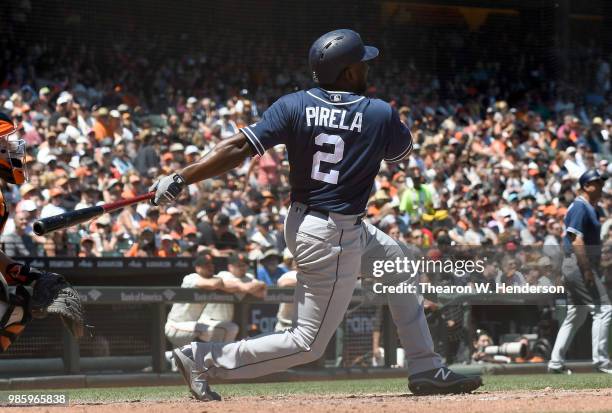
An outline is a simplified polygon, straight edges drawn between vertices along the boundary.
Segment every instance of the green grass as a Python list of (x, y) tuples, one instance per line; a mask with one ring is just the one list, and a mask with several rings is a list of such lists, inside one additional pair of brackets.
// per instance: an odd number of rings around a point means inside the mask
[(549, 387), (555, 389), (564, 389), (568, 390), (575, 389), (591, 389), (612, 388), (612, 376), (600, 373), (588, 373), (586, 374), (574, 374), (570, 376), (564, 375), (537, 374), (533, 375), (510, 375), (484, 376), (483, 380), (486, 385), (482, 388), (488, 391), (519, 390), (537, 390)]
[[(225, 397), (256, 396), (284, 396), (309, 394), (314, 395), (347, 394), (352, 395), (394, 393), (408, 393), (406, 379), (373, 379), (371, 380), (344, 380), (301, 382), (249, 384), (226, 384), (213, 386), (215, 390)], [(540, 374), (542, 375), (522, 375), (484, 376), (485, 385), (482, 389), (486, 391), (521, 390), (536, 390), (548, 387), (555, 389), (587, 389), (612, 388), (612, 376), (603, 374), (576, 374), (569, 376)], [(145, 400), (149, 401), (164, 400), (170, 401), (184, 399), (187, 395), (187, 390), (185, 386), (167, 386), (165, 387), (137, 387), (81, 389), (65, 390), (69, 397), (71, 403), (95, 403)], [(23, 394), (28, 393), (43, 394), (45, 391), (24, 391), (19, 393)], [(15, 392), (1, 391), (0, 400), (5, 400), (6, 394)], [(54, 390), (48, 391), (54, 393), (60, 391)]]

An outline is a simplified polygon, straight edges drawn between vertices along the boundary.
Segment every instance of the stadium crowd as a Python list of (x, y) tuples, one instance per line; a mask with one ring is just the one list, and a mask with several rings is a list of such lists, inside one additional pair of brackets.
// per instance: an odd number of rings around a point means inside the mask
[[(172, 172), (201, 157), (221, 140), (234, 135), (240, 127), (256, 122), (261, 113), (282, 93), (311, 85), (305, 66), (288, 51), (287, 65), (267, 53), (252, 57), (257, 62), (249, 72), (236, 53), (222, 60), (218, 52), (163, 60), (151, 45), (140, 49), (119, 40), (109, 49), (57, 48), (42, 44), (30, 45), (25, 56), (19, 48), (7, 48), (1, 65), (8, 69), (0, 81), (0, 108), (24, 126), (20, 133), (28, 145), (27, 167), (30, 181), (19, 188), (5, 184), (3, 190), (13, 214), (0, 240), (9, 255), (167, 257), (196, 254), (204, 248), (222, 257), (241, 250), (252, 260), (268, 260), (257, 277), (272, 285), (287, 269), (280, 264), (285, 246), (281, 228), (289, 203), (288, 164), (283, 146), (246, 161), (240, 168), (226, 175), (191, 187), (174, 206), (159, 209), (143, 203), (88, 224), (40, 237), (32, 233), (32, 220), (144, 192), (160, 174)], [(393, 237), (427, 250), (434, 257), (450, 245), (495, 245), (512, 254), (518, 246), (543, 246), (553, 265), (561, 255), (562, 217), (576, 194), (577, 179), (587, 167), (612, 172), (612, 108), (609, 61), (595, 53), (587, 57), (590, 82), (550, 82), (541, 66), (528, 71), (528, 54), (511, 67), (496, 61), (475, 60), (451, 77), (438, 77), (408, 61), (395, 61), (387, 55), (374, 67), (368, 95), (389, 100), (412, 131), (415, 144), (411, 157), (398, 165), (383, 165), (376, 180), (366, 218)], [(605, 220), (602, 237), (608, 245), (612, 242), (612, 195), (608, 181), (601, 208)], [(123, 69), (118, 72), (98, 64), (101, 60), (121, 62)], [(448, 49), (464, 52), (476, 46), (450, 43)], [(448, 33), (433, 40), (448, 43)], [(540, 262), (541, 254), (522, 261)]]

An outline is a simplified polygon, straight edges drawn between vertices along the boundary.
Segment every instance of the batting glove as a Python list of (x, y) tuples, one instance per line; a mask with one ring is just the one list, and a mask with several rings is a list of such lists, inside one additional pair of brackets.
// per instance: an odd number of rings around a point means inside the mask
[(174, 174), (163, 177), (154, 183), (149, 189), (149, 191), (155, 191), (155, 195), (151, 201), (152, 205), (164, 205), (173, 202), (185, 187), (186, 183), (183, 177), (178, 173), (174, 173)]

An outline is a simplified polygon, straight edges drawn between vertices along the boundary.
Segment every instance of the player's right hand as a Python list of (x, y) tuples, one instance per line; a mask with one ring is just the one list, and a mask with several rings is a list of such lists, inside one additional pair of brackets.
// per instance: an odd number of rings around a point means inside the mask
[(165, 205), (176, 200), (181, 191), (185, 188), (186, 184), (184, 179), (178, 172), (171, 175), (165, 176), (156, 181), (149, 189), (149, 191), (154, 191), (155, 195), (151, 200), (152, 205)]

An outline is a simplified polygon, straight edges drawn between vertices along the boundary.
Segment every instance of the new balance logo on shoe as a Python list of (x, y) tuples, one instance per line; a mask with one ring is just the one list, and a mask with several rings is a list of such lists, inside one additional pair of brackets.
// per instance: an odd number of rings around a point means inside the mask
[(444, 381), (446, 381), (451, 373), (451, 370), (449, 369), (439, 368), (435, 375), (434, 376), (435, 379), (438, 379), (440, 375), (442, 379)]

